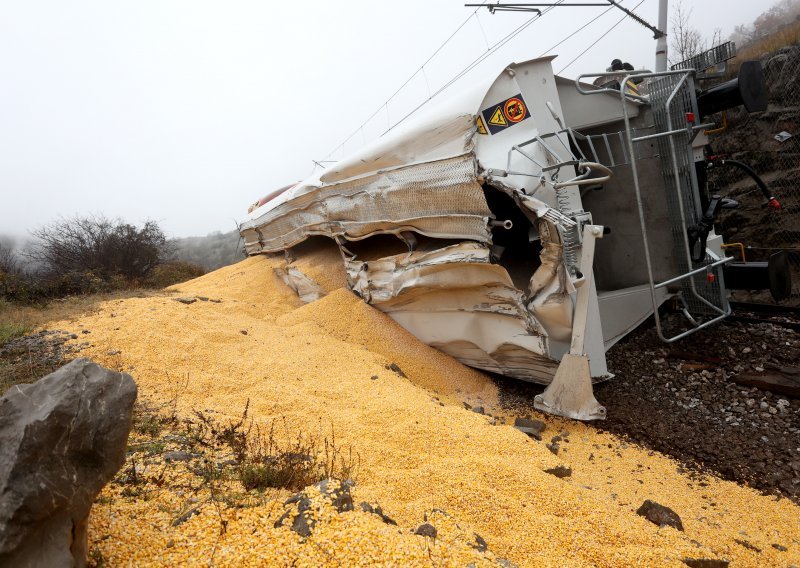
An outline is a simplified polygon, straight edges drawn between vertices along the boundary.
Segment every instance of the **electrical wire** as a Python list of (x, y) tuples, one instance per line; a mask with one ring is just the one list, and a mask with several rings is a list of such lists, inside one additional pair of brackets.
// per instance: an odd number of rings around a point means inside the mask
[[(626, 14), (619, 20), (607, 30), (598, 38), (577, 56), (572, 60), (564, 67), (558, 71), (558, 75), (562, 73), (584, 55), (621, 23), (630, 16)], [(642, 0), (631, 9), (634, 10), (640, 6), (646, 0)]]
[(334, 153), (341, 148), (348, 142), (368, 123), (384, 109), (393, 98), (397, 95), (422, 71), (424, 75), (424, 68), (459, 32), (472, 18), (477, 16), (477, 12), (481, 9), (487, 0), (483, 0), (481, 4), (448, 36), (423, 63), (420, 67), (415, 70), (365, 121), (361, 123), (357, 129), (340, 144), (330, 151), (321, 162), (326, 160)]
[(612, 5), (607, 9), (605, 10), (599, 15), (590, 19), (583, 25), (565, 37), (551, 47), (541, 53), (538, 57), (542, 57), (565, 42), (573, 37), (578, 33), (583, 30), (590, 25), (595, 22), (601, 17), (613, 9), (615, 7)]
[[(462, 78), (541, 17), (564, 2), (566, 0), (559, 0), (552, 5), (546, 8), (540, 13), (533, 16), (498, 41), (489, 48), (487, 40), (487, 50), (458, 72), (441, 87), (432, 94), (428, 85), (429, 97), (381, 134), (386, 134), (424, 106), (431, 100)], [(334, 153), (344, 147), (360, 130), (363, 134), (363, 127), (368, 123), (384, 109), (388, 112), (388, 104), (398, 94), (422, 71), (427, 83), (427, 76), (424, 75), (424, 68), (458, 33), (473, 17), (477, 17), (478, 10), (485, 5), (486, 0), (481, 3), (456, 29), (394, 93), (383, 103), (349, 136), (341, 143), (328, 153), (323, 161), (327, 161)], [(572, 65), (628, 17), (627, 13), (577, 56), (558, 72), (560, 74)], [(615, 7), (612, 3), (605, 11), (571, 33), (541, 54), (544, 55), (573, 37), (592, 23)], [(633, 11), (646, 1), (641, 0), (633, 8)], [(478, 24), (484, 32), (479, 19)]]
[(434, 93), (384, 132), (382, 135), (390, 131), (416, 112), (438, 95), (467, 74), (491, 55), (510, 41), (529, 26), (565, 0), (558, 0), (555, 5), (547, 8), (540, 13), (533, 16), (517, 28), (505, 36), (497, 42), (486, 52), (480, 55), (455, 75)]

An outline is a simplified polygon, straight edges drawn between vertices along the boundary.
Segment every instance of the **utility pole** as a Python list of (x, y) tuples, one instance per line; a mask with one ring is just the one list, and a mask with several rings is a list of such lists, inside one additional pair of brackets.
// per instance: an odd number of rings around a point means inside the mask
[(667, 40), (668, 22), (668, 0), (659, 0), (659, 9), (658, 28), (664, 34), (656, 38), (655, 71), (658, 72), (666, 71), (668, 67), (668, 44)]

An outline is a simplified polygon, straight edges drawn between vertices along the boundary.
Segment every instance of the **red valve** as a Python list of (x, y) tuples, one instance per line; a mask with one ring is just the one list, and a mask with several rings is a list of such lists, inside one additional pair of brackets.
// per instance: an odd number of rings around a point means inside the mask
[(687, 112), (686, 114), (686, 118), (688, 123), (694, 123), (695, 121), (695, 114), (692, 112)]
[(782, 207), (781, 203), (775, 198), (771, 197), (768, 202), (768, 206), (776, 210), (780, 210)]
[(711, 284), (713, 284), (714, 283), (716, 279), (715, 274), (714, 274), (710, 272), (708, 273), (707, 274), (707, 281)]

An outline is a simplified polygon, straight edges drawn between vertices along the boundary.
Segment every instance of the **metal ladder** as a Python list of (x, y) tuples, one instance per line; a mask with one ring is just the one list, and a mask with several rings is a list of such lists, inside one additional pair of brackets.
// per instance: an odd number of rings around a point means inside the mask
[[(672, 343), (722, 320), (731, 313), (724, 286), (723, 266), (734, 258), (717, 256), (707, 249), (702, 262), (693, 262), (687, 234), (689, 225), (695, 223), (702, 215), (691, 145), (694, 139), (700, 131), (714, 126), (713, 123), (700, 124), (694, 86), (694, 69), (653, 72), (646, 71), (631, 72), (619, 84), (626, 85), (628, 80), (649, 79), (649, 96), (645, 97), (612, 89), (600, 89), (586, 90), (580, 80), (592, 77), (619, 76), (619, 72), (580, 75), (576, 80), (576, 89), (583, 95), (613, 93), (620, 98), (625, 128), (624, 133), (628, 157), (635, 157), (637, 144), (647, 141), (657, 141), (662, 159), (662, 174), (665, 184), (675, 252), (680, 272), (677, 276), (661, 282), (654, 281), (653, 270), (641, 189), (636, 159), (629, 160), (633, 180), (657, 333), (663, 342)], [(682, 304), (682, 312), (692, 328), (672, 336), (667, 337), (658, 309), (657, 290), (677, 284), (681, 286), (679, 297)], [(650, 104), (653, 110), (655, 125), (655, 134), (637, 135), (631, 126), (627, 105), (629, 98)]]

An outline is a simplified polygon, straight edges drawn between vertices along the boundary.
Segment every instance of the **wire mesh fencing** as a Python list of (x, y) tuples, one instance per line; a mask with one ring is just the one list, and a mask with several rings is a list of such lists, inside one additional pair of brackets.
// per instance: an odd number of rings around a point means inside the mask
[[(792, 281), (791, 297), (783, 303), (800, 306), (800, 44), (779, 49), (760, 58), (768, 91), (768, 108), (765, 112), (749, 113), (742, 107), (727, 112), (724, 119), (725, 131), (708, 136), (713, 154), (726, 156), (750, 166), (765, 183), (769, 191), (782, 204), (780, 209), (771, 208), (755, 181), (745, 171), (734, 167), (714, 167), (708, 171), (709, 194), (718, 194), (735, 199), (739, 204), (737, 209), (723, 210), (718, 219), (717, 230), (723, 234), (727, 243), (742, 243), (747, 261), (768, 261), (772, 255), (785, 251), (788, 257)], [(733, 298), (747, 301), (773, 303), (768, 291), (755, 293), (737, 293)], [(720, 78), (717, 82), (730, 79), (741, 61), (733, 59), (728, 77)], [(728, 249), (729, 254), (739, 256), (735, 249)], [(718, 116), (719, 123), (723, 124), (723, 118)]]

